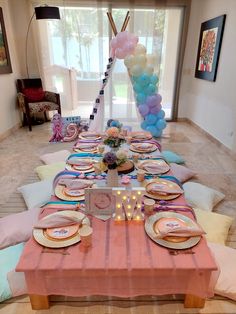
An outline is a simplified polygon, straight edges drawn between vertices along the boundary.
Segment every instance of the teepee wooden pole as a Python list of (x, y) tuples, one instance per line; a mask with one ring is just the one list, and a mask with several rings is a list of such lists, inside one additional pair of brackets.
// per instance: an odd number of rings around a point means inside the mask
[(123, 24), (121, 30), (122, 31), (120, 32), (125, 31), (127, 25), (130, 17), (129, 16), (129, 12), (128, 10)]
[(125, 31), (129, 22), (130, 18), (130, 17), (129, 15), (126, 21), (124, 26), (124, 30), (122, 31)]
[(111, 13), (109, 12), (107, 12), (107, 15), (111, 26), (114, 34), (116, 36), (118, 32), (117, 31), (113, 18)]

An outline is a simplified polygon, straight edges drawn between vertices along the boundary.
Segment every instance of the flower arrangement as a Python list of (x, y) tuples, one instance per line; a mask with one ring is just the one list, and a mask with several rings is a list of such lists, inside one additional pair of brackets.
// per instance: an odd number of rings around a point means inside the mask
[(123, 150), (120, 150), (115, 153), (113, 152), (107, 152), (103, 157), (102, 162), (106, 168), (107, 167), (109, 169), (115, 169), (119, 166), (126, 162), (128, 158), (128, 156), (127, 152)]
[(109, 119), (107, 122), (107, 126), (108, 128), (113, 127), (117, 127), (120, 131), (123, 125), (118, 121), (120, 120)]
[(123, 136), (120, 132), (120, 129), (116, 127), (111, 127), (106, 130), (106, 136), (104, 140), (104, 144), (109, 146), (113, 148), (116, 147), (120, 147), (121, 144), (125, 142), (125, 140)]

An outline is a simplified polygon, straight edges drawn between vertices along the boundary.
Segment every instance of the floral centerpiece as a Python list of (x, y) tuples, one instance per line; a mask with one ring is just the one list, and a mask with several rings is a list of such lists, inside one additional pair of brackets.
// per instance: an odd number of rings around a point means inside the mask
[(105, 138), (103, 142), (105, 143), (103, 144), (110, 146), (112, 148), (119, 148), (125, 141), (124, 137), (121, 133), (119, 128), (115, 127), (111, 127), (107, 129), (106, 132)]
[(126, 151), (119, 149), (116, 153), (114, 152), (107, 152), (103, 157), (102, 162), (104, 166), (104, 168), (113, 169), (115, 169), (127, 161), (128, 157), (128, 155)]

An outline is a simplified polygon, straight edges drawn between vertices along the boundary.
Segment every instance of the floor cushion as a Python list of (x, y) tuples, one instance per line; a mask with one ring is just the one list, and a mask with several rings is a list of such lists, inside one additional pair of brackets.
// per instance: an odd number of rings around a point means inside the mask
[(162, 151), (162, 153), (161, 153), (164, 158), (167, 162), (172, 163), (183, 164), (185, 161), (181, 156), (171, 151)]
[(171, 163), (170, 166), (171, 166), (171, 170), (174, 176), (182, 183), (183, 183), (189, 180), (194, 176), (196, 175), (196, 172), (193, 171), (182, 165), (177, 164), (175, 163)]
[(52, 153), (45, 154), (40, 156), (40, 160), (44, 162), (46, 164), (52, 164), (58, 162), (65, 162), (66, 160), (69, 156), (71, 154), (70, 151), (66, 150), (62, 150)]
[(37, 174), (41, 181), (42, 180), (53, 178), (57, 175), (56, 174), (65, 169), (66, 163), (64, 162), (58, 162), (47, 165), (44, 165), (36, 167), (34, 170)]

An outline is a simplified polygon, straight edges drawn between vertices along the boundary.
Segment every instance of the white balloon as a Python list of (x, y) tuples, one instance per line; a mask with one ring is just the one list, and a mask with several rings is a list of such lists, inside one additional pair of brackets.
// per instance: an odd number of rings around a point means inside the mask
[(134, 64), (134, 56), (133, 55), (130, 55), (126, 56), (124, 60), (124, 64), (125, 64), (127, 68), (131, 68)]
[(138, 64), (136, 64), (132, 66), (130, 70), (131, 75), (136, 76), (138, 76), (142, 74), (143, 70), (143, 68)]
[(143, 45), (138, 43), (134, 51), (134, 53), (135, 55), (144, 54), (145, 56), (146, 52), (146, 47)]
[(145, 67), (144, 72), (150, 75), (152, 75), (154, 71), (154, 69), (153, 65), (149, 65), (149, 64)]

